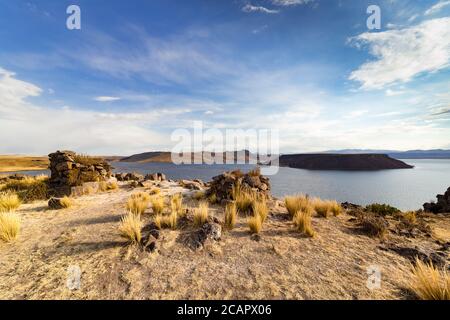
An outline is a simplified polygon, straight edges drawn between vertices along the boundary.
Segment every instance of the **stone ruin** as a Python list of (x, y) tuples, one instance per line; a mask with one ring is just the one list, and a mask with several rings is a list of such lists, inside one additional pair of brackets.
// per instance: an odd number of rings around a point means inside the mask
[(450, 186), (443, 195), (438, 195), (436, 196), (437, 200), (437, 202), (432, 202), (426, 203), (423, 205), (424, 209), (425, 212), (440, 213), (450, 213)]
[(209, 188), (206, 193), (207, 197), (215, 193), (218, 201), (231, 200), (233, 199), (233, 186), (240, 184), (241, 188), (255, 192), (270, 197), (270, 185), (269, 178), (260, 174), (259, 170), (254, 170), (245, 174), (238, 170), (228, 172), (224, 172), (223, 174), (213, 177), (213, 180), (209, 184)]
[(100, 181), (107, 181), (111, 176), (111, 167), (106, 161), (101, 158), (82, 156), (77, 155), (75, 152), (69, 151), (59, 151), (49, 154), (50, 163), (49, 167), (51, 174), (49, 182), (50, 192), (52, 196), (58, 196), (69, 195), (75, 193), (77, 187), (81, 187), (86, 183), (92, 183), (93, 188)]

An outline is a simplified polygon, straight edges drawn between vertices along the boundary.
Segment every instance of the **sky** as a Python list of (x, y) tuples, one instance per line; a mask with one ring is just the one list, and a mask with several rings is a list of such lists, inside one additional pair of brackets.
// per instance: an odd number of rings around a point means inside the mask
[[(146, 151), (171, 150), (174, 144), (170, 137), (175, 129), (190, 129), (196, 121), (201, 121), (204, 128), (279, 130), (281, 153), (308, 152), (343, 149), (385, 149), (400, 150), (450, 148), (450, 0), (192, 0), (188, 1), (160, 0), (144, 1), (82, 0), (0, 0), (0, 154), (46, 154), (58, 149), (68, 149), (83, 153), (107, 155), (127, 155)], [(68, 30), (66, 8), (73, 3), (81, 8), (81, 30)], [(366, 26), (368, 5), (378, 5), (381, 10), (381, 29), (372, 31)]]

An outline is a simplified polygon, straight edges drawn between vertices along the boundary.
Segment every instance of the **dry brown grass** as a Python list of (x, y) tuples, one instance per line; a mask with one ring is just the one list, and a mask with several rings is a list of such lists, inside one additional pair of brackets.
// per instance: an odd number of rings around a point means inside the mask
[(432, 263), (427, 264), (417, 259), (415, 266), (412, 266), (412, 277), (410, 285), (410, 289), (415, 293), (417, 297), (423, 300), (450, 300), (450, 274), (445, 269), (441, 271), (434, 267)]
[(257, 168), (250, 170), (248, 173), (249, 176), (259, 176), (261, 175), (261, 171), (260, 167), (257, 167)]
[(166, 216), (158, 214), (156, 216), (154, 221), (156, 226), (160, 229), (165, 228), (176, 229), (177, 225), (178, 216), (176, 212), (172, 212), (170, 215), (166, 215)]
[(73, 203), (73, 199), (67, 196), (63, 196), (65, 197), (61, 198), (60, 203), (63, 208), (68, 208), (72, 207)]
[(237, 210), (236, 203), (234, 202), (230, 203), (228, 203), (225, 208), (224, 221), (224, 225), (225, 229), (230, 230), (232, 230), (234, 228), (237, 221)]
[(199, 207), (194, 210), (194, 225), (196, 226), (200, 226), (207, 222), (209, 214), (209, 207), (208, 203), (203, 201), (199, 203)]
[(192, 196), (193, 199), (198, 201), (204, 199), (205, 197), (205, 192), (203, 191), (196, 191)]
[(372, 237), (376, 237), (382, 239), (386, 237), (388, 233), (388, 224), (386, 220), (382, 217), (374, 215), (370, 213), (368, 214), (363, 214), (358, 218), (359, 222), (358, 223), (360, 227), (362, 232)]
[(253, 201), (252, 206), (253, 214), (255, 215), (259, 215), (261, 219), (262, 223), (263, 223), (266, 221), (269, 211), (265, 198), (261, 197), (257, 198), (259, 199)]
[(235, 200), (237, 208), (239, 212), (244, 214), (248, 214), (252, 212), (252, 206), (257, 197), (255, 193), (249, 190), (245, 190), (241, 185), (240, 183), (236, 183), (232, 188), (232, 194), (233, 200)]
[(263, 223), (260, 215), (255, 214), (255, 215), (252, 216), (248, 218), (248, 225), (251, 233), (254, 234), (258, 234), (261, 232)]
[(119, 231), (121, 236), (129, 240), (131, 243), (138, 244), (140, 243), (142, 237), (141, 232), (142, 226), (142, 222), (140, 216), (130, 212), (121, 219), (121, 223), (119, 227)]
[(83, 186), (82, 191), (83, 195), (91, 195), (95, 193), (95, 189), (91, 186)]
[(309, 237), (314, 237), (315, 233), (312, 227), (311, 221), (313, 212), (312, 208), (306, 208), (308, 209), (301, 210), (297, 212), (294, 216), (293, 220), (295, 227), (296, 230)]
[(143, 214), (146, 210), (148, 206), (149, 202), (149, 195), (145, 193), (141, 192), (140, 193), (136, 193), (131, 195), (127, 202), (126, 206), (127, 210), (134, 214), (138, 215)]
[(37, 200), (42, 200), (47, 199), (48, 195), (48, 177), (44, 175), (40, 175), (35, 177), (27, 177), (22, 180), (13, 180), (8, 182), (2, 186), (2, 191), (8, 191), (15, 192), (23, 202), (31, 202)]
[(301, 194), (298, 195), (285, 197), (284, 202), (289, 215), (293, 218), (295, 216), (296, 212), (304, 210), (308, 210), (312, 208), (312, 202), (311, 200), (308, 196)]
[(174, 212), (178, 215), (182, 214), (183, 210), (183, 197), (181, 193), (177, 193), (172, 196), (170, 200), (172, 214)]
[(106, 191), (114, 190), (118, 189), (118, 185), (117, 182), (113, 181), (110, 182), (102, 181), (100, 182), (99, 183), (99, 191), (105, 192)]
[(75, 162), (77, 162), (81, 164), (89, 166), (90, 165), (95, 165), (99, 163), (104, 161), (104, 159), (100, 157), (95, 157), (83, 154), (75, 154), (73, 158)]
[(208, 198), (209, 203), (214, 205), (215, 204), (218, 202), (217, 195), (214, 193), (212, 193)]
[(1, 212), (0, 215), (0, 239), (6, 242), (10, 242), (14, 240), (18, 235), (20, 231), (20, 219), (19, 217), (16, 213), (9, 211), (7, 212)]
[(331, 213), (335, 216), (338, 216), (343, 213), (343, 209), (342, 207), (337, 201), (333, 200), (330, 200), (328, 201)]
[(20, 207), (21, 203), (20, 199), (19, 199), (18, 195), (12, 192), (4, 192), (0, 193), (0, 213), (2, 212), (6, 212), (13, 211)]
[(159, 195), (161, 191), (161, 189), (157, 187), (155, 187), (153, 188), (149, 191), (150, 196), (151, 195)]
[(409, 211), (401, 215), (401, 219), (407, 223), (413, 225), (415, 225), (417, 222), (417, 218), (416, 213), (412, 211)]
[(314, 198), (313, 203), (312, 201), (314, 209), (319, 216), (324, 218), (328, 218), (332, 213), (330, 203), (329, 201), (320, 199), (321, 198)]
[(158, 215), (162, 214), (165, 208), (165, 198), (161, 196), (157, 195), (159, 196), (154, 196), (150, 198), (150, 202), (152, 206), (153, 213), (157, 215)]

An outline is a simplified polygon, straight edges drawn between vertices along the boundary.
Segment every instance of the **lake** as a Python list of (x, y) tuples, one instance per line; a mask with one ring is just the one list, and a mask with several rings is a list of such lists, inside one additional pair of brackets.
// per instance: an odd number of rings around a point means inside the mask
[[(403, 161), (416, 167), (412, 169), (349, 172), (345, 171), (315, 171), (287, 168), (280, 168), (278, 173), (270, 177), (273, 195), (280, 197), (291, 194), (302, 193), (327, 199), (335, 199), (341, 202), (346, 201), (364, 205), (376, 202), (390, 204), (404, 210), (415, 210), (421, 208), (423, 203), (435, 199), (436, 194), (442, 194), (450, 185), (450, 159), (409, 159)], [(148, 173), (161, 172), (171, 179), (192, 179), (197, 178), (208, 182), (212, 177), (225, 171), (239, 168), (246, 172), (255, 166), (249, 165), (178, 165), (163, 163), (139, 163), (113, 162), (114, 172), (131, 172)], [(44, 173), (40, 172), (21, 172), (31, 174)]]

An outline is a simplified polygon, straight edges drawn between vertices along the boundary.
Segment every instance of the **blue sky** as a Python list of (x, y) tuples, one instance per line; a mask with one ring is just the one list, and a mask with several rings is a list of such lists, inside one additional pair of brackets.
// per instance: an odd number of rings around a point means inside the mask
[[(0, 0), (0, 153), (44, 154), (57, 149), (72, 149), (78, 152), (121, 155), (152, 150), (171, 150), (170, 133), (177, 128), (191, 128), (194, 121), (202, 121), (205, 128), (279, 129), (281, 152), (306, 152), (350, 148), (393, 149), (400, 150), (415, 149), (450, 148), (450, 0), (393, 0), (375, 1), (353, 0), (274, 0), (112, 1), (52, 1)], [(368, 30), (366, 8), (374, 3), (381, 8), (382, 30)], [(81, 30), (68, 30), (66, 9), (71, 3), (81, 7)]]

